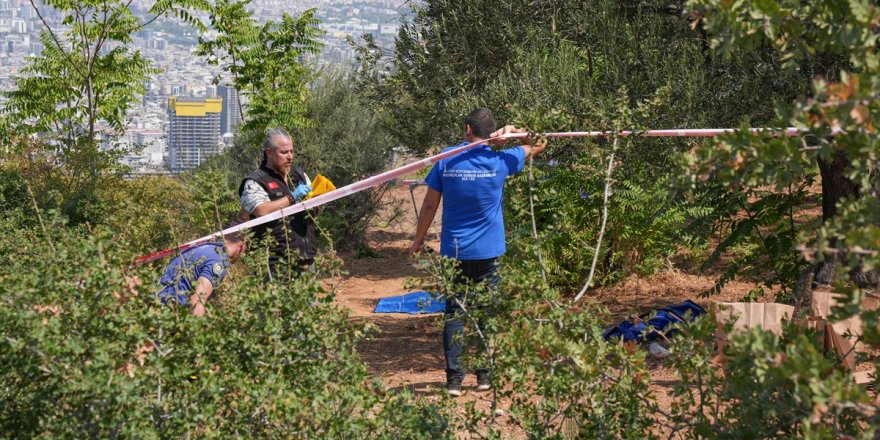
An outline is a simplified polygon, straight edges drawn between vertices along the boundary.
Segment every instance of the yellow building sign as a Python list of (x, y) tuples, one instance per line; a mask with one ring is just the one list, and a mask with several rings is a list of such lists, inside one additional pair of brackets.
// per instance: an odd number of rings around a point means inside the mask
[(207, 98), (203, 100), (190, 100), (188, 99), (180, 100), (173, 96), (169, 97), (169, 108), (173, 111), (176, 116), (204, 116), (208, 113), (221, 113), (222, 109), (222, 98)]

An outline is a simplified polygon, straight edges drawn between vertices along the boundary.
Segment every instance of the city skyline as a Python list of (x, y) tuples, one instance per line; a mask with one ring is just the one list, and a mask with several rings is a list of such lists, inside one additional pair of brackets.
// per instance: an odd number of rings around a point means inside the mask
[[(122, 160), (135, 173), (152, 173), (168, 171), (164, 164), (170, 164), (167, 139), (157, 138), (154, 133), (169, 133), (168, 101), (169, 97), (202, 98), (233, 94), (239, 99), (238, 93), (226, 82), (220, 67), (209, 65), (206, 59), (193, 55), (197, 42), (196, 30), (172, 19), (159, 19), (146, 28), (133, 34), (130, 48), (137, 51), (161, 71), (144, 84), (146, 90), (140, 105), (134, 104), (127, 114), (126, 130), (106, 145), (127, 150)], [(398, 25), (401, 15), (406, 12), (405, 2), (398, 0), (309, 0), (305, 1), (255, 0), (249, 5), (256, 20), (262, 22), (279, 18), (284, 12), (296, 16), (313, 7), (320, 22), (319, 27), (324, 33), (319, 39), (323, 46), (319, 55), (306, 57), (305, 62), (317, 68), (328, 65), (351, 66), (355, 52), (346, 39), (368, 33), (383, 47), (390, 47), (399, 29)], [(60, 25), (63, 17), (51, 8), (39, 2), (39, 15), (27, 0), (0, 0), (0, 92), (14, 90), (14, 79), (28, 63), (28, 57), (39, 56), (44, 48), (39, 38), (39, 32), (45, 28), (44, 21), (56, 32), (64, 32), (67, 27)], [(230, 131), (231, 121), (242, 116), (236, 105), (232, 113), (219, 115), (222, 127), (217, 133), (221, 137)], [(136, 0), (129, 6), (136, 15), (144, 15), (153, 2)], [(204, 22), (208, 22), (207, 15), (195, 15)], [(214, 83), (216, 77), (220, 79), (219, 85)], [(0, 96), (0, 108), (4, 100)], [(164, 160), (156, 160), (160, 154)]]

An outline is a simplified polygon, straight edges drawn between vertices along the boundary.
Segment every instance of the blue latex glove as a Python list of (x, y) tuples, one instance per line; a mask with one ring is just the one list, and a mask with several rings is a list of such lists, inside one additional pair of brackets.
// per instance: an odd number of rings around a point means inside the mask
[(312, 191), (311, 186), (306, 184), (300, 184), (291, 193), (293, 198), (297, 201), (301, 201), (306, 195)]

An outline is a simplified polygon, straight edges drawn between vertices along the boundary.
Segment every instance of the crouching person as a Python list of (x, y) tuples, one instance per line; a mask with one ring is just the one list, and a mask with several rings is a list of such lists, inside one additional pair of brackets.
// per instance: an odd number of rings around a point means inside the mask
[[(246, 244), (242, 232), (236, 232), (225, 236), (221, 240), (210, 242), (185, 250), (168, 264), (159, 282), (163, 289), (158, 294), (163, 304), (175, 303), (189, 307), (193, 315), (201, 317), (206, 313), (205, 304), (215, 289), (227, 275), (227, 270), (230, 264), (238, 259), (245, 252)], [(230, 223), (226, 228), (235, 225)]]

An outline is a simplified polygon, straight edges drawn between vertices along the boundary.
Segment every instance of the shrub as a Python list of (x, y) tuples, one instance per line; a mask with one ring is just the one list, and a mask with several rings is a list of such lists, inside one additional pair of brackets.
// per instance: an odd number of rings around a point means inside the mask
[(237, 273), (222, 286), (205, 319), (194, 318), (183, 308), (161, 306), (155, 295), (158, 267), (125, 268), (132, 255), (127, 243), (115, 240), (113, 230), (98, 228), (88, 235), (53, 222), (51, 242), (44, 236), (23, 248), (28, 232), (14, 229), (2, 239), (4, 275), (0, 278), (0, 291), (4, 292), (0, 309), (0, 436), (57, 438), (86, 437), (231, 437), (430, 438), (446, 436), (447, 418), (437, 407), (417, 402), (407, 395), (390, 396), (379, 383), (370, 380), (355, 351), (364, 330), (331, 304), (331, 296), (310, 276), (291, 284), (265, 284), (257, 278)]
[[(505, 221), (508, 229), (509, 249), (513, 258), (529, 255), (530, 249), (539, 243), (549, 284), (566, 292), (576, 291), (583, 286), (585, 274), (589, 273), (601, 224), (608, 159), (597, 152), (597, 144), (583, 140), (577, 148), (593, 150), (573, 159), (561, 154), (567, 145), (550, 144), (547, 158), (539, 156), (530, 172), (528, 163), (524, 172), (509, 182), (506, 189)], [(608, 284), (632, 274), (646, 275), (671, 266), (671, 260), (681, 249), (700, 248), (704, 245), (687, 226), (695, 219), (706, 216), (710, 206), (706, 200), (687, 200), (677, 193), (670, 191), (671, 175), (661, 174), (650, 179), (644, 176), (648, 173), (623, 161), (616, 161), (608, 203), (609, 213), (603, 242), (599, 257), (597, 284)], [(534, 218), (537, 240), (533, 239), (530, 195), (534, 204)]]
[[(382, 126), (379, 115), (365, 106), (354, 87), (354, 80), (348, 71), (323, 71), (321, 82), (316, 83), (312, 89), (307, 112), (308, 117), (316, 122), (316, 126), (297, 129), (295, 133), (298, 154), (302, 157), (302, 166), (313, 176), (319, 173), (329, 178), (338, 188), (387, 170), (394, 157), (395, 141)], [(365, 237), (367, 229), (388, 203), (384, 198), (388, 185), (363, 191), (335, 202), (323, 209), (318, 219), (319, 223), (326, 228), (338, 247), (351, 249), (366, 246)]]
[(673, 418), (676, 430), (681, 430), (690, 438), (839, 438), (844, 435), (853, 438), (873, 438), (878, 423), (869, 402), (865, 389), (853, 383), (851, 375), (836, 368), (837, 360), (823, 355), (815, 333), (793, 325), (786, 327), (783, 338), (759, 329), (733, 334), (722, 358), (716, 357), (714, 339), (716, 324), (712, 316), (707, 316), (682, 329), (671, 345), (672, 363), (680, 379), (674, 386)]

